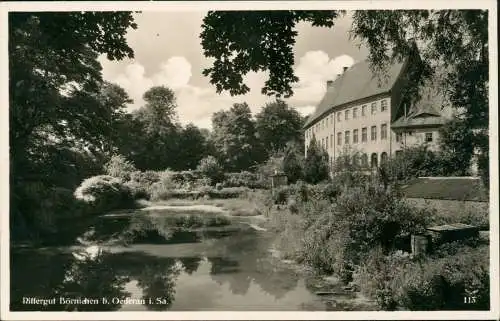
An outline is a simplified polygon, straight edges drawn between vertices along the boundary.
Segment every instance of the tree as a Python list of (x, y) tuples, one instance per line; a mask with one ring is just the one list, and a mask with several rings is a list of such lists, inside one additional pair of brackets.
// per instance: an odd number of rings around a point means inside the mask
[(308, 147), (304, 165), (304, 180), (309, 183), (316, 184), (324, 180), (328, 180), (329, 174), (328, 155), (324, 149), (318, 144), (316, 139), (314, 134)]
[(302, 130), (303, 124), (303, 118), (295, 109), (289, 108), (287, 104), (282, 100), (278, 100), (274, 102), (266, 104), (256, 116), (256, 130), (261, 141), (268, 155), (279, 150), (283, 150), (288, 142), (292, 141), (299, 142), (303, 142), (303, 134)]
[[(125, 37), (127, 29), (137, 27), (130, 12), (71, 12), (65, 13), (45, 12), (9, 13), (9, 94), (11, 189), (11, 237), (20, 235), (18, 227), (25, 226), (24, 234), (35, 234), (44, 229), (52, 229), (44, 223), (58, 215), (69, 214), (54, 210), (48, 202), (43, 202), (43, 194), (61, 187), (74, 188), (81, 178), (94, 171), (92, 163), (97, 160), (94, 153), (107, 148), (104, 143), (112, 139), (111, 128), (108, 120), (114, 118), (123, 106), (120, 102), (104, 99), (110, 96), (106, 89), (111, 87), (102, 81), (101, 66), (97, 60), (98, 54), (106, 54), (109, 60), (119, 60), (125, 57), (133, 58), (133, 51), (127, 44)], [(65, 173), (65, 181), (61, 180), (61, 173)], [(33, 186), (38, 186), (36, 190), (29, 189)]]
[(283, 170), (287, 177), (289, 183), (294, 183), (303, 178), (304, 168), (304, 159), (302, 149), (303, 149), (303, 145), (296, 142), (291, 142), (286, 146), (285, 154), (283, 160)]
[(160, 170), (168, 168), (179, 169), (183, 167), (182, 161), (179, 157), (180, 145), (179, 145), (182, 129), (177, 120), (176, 107), (176, 98), (174, 93), (171, 89), (164, 86), (157, 86), (151, 88), (143, 94), (146, 104), (134, 113), (134, 117), (140, 126), (141, 146), (136, 146), (140, 149), (132, 159), (139, 169), (143, 169)]
[(260, 145), (260, 141), (257, 139), (256, 134), (255, 126), (249, 106), (245, 103), (234, 104), (229, 111), (221, 111), (214, 113), (212, 118), (213, 130), (213, 143), (219, 154), (219, 157), (225, 169), (232, 171), (236, 171), (247, 170), (252, 166), (260, 162), (265, 156)]
[[(366, 10), (352, 12), (352, 26), (351, 35), (369, 48), (369, 59), (373, 70), (382, 76), (390, 62), (419, 53), (416, 66), (410, 74), (407, 89), (414, 101), (419, 100), (420, 90), (428, 79), (437, 79), (436, 86), (443, 89), (454, 107), (464, 111), (461, 116), (467, 126), (474, 129), (473, 145), (479, 148), (484, 159), (488, 154), (488, 83), (489, 71), (488, 48), (488, 10)], [(293, 94), (292, 85), (298, 80), (292, 69), (294, 62), (292, 49), (297, 33), (294, 28), (299, 21), (311, 22), (313, 26), (333, 27), (335, 19), (345, 13), (334, 11), (249, 11), (247, 12), (209, 12), (204, 20), (201, 36), (205, 56), (215, 58), (214, 65), (203, 72), (219, 91), (228, 90), (232, 95), (246, 93), (249, 89), (243, 82), (243, 76), (251, 71), (269, 70), (269, 77), (262, 89), (263, 93), (279, 96), (289, 96)]]
[(179, 153), (179, 160), (183, 165), (183, 169), (195, 169), (199, 163), (202, 158), (208, 155), (208, 150), (207, 141), (204, 135), (200, 129), (192, 124), (188, 124), (182, 131), (180, 137), (179, 146), (180, 144)]
[(468, 127), (464, 121), (460, 119), (454, 119), (440, 129), (440, 158), (443, 162), (443, 171), (452, 175), (457, 176), (468, 175), (470, 169), (471, 161), (474, 151), (474, 144), (473, 146), (474, 134), (472, 129)]

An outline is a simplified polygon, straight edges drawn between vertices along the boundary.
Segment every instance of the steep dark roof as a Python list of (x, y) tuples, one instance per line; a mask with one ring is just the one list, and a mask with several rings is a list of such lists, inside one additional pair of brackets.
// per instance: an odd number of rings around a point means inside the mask
[(403, 195), (408, 198), (436, 199), (445, 200), (470, 201), (480, 201), (484, 202), (490, 200), (482, 185), (480, 179), (467, 177), (435, 177), (433, 178), (418, 178), (408, 183), (408, 185), (402, 187)]
[(440, 126), (445, 124), (447, 120), (443, 117), (429, 114), (419, 113), (421, 114), (411, 116), (407, 118), (401, 117), (395, 121), (391, 124), (391, 128), (402, 128), (421, 127), (436, 126)]
[(368, 61), (365, 60), (354, 65), (350, 68), (334, 81), (332, 85), (328, 86), (326, 94), (316, 108), (315, 112), (310, 116), (304, 126), (306, 128), (324, 115), (328, 111), (336, 107), (370, 97), (389, 92), (393, 88), (394, 84), (400, 75), (404, 65), (404, 61), (390, 65), (387, 69), (386, 74), (379, 76), (371, 71)]
[(421, 91), (422, 97), (419, 101), (412, 105), (406, 116), (402, 116), (397, 119), (391, 124), (391, 128), (406, 128), (415, 127), (438, 126), (445, 124), (448, 120), (439, 110), (448, 105), (449, 105), (442, 92), (436, 89), (436, 84), (429, 80)]

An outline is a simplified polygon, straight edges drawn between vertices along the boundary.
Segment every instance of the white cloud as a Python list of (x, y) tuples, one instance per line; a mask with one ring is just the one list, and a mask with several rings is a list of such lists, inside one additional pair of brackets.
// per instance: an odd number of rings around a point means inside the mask
[(165, 84), (170, 88), (174, 90), (178, 88), (181, 88), (187, 85), (192, 75), (192, 69), (191, 65), (188, 60), (184, 57), (175, 56), (177, 57), (172, 57), (162, 64), (158, 73), (153, 76), (153, 82), (156, 84)]
[(351, 67), (354, 63), (353, 58), (347, 55), (343, 55), (330, 59), (328, 55), (323, 51), (308, 51), (305, 55), (301, 57), (295, 71), (299, 81), (294, 87), (294, 96), (289, 99), (291, 104), (306, 105), (310, 104), (315, 105), (321, 100), (326, 91), (326, 80), (333, 80), (343, 71), (343, 67)]
[[(161, 63), (157, 72), (152, 75), (146, 75), (144, 66), (137, 61), (133, 61), (124, 68), (122, 73), (111, 75), (111, 63), (102, 57), (103, 72), (106, 79), (119, 85), (125, 89), (134, 102), (130, 107), (130, 111), (145, 105), (142, 96), (147, 90), (154, 86), (164, 85), (174, 90), (177, 100), (179, 120), (184, 124), (191, 122), (198, 126), (205, 128), (211, 128), (211, 117), (213, 113), (222, 109), (227, 111), (234, 103), (247, 102), (254, 114), (259, 112), (266, 103), (274, 100), (274, 98), (262, 95), (261, 90), (268, 76), (268, 72), (252, 72), (244, 77), (244, 81), (250, 88), (250, 94), (232, 97), (227, 91), (217, 95), (214, 87), (201, 87), (190, 84), (192, 73), (191, 63), (183, 56), (174, 56)], [(300, 80), (294, 87), (295, 95), (286, 101), (302, 114), (307, 115), (312, 113), (326, 91), (325, 82), (335, 78), (337, 73), (341, 73), (343, 66), (351, 66), (354, 62), (351, 57), (344, 55), (331, 59), (322, 51), (309, 51), (300, 59), (295, 71)]]

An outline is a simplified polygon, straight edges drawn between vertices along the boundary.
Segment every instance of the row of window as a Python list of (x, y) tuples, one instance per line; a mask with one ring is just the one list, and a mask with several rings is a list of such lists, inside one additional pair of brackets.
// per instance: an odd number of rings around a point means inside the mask
[[(343, 156), (337, 158), (337, 162), (347, 164), (351, 164), (358, 166), (364, 167), (368, 167), (368, 155), (365, 153), (361, 154), (356, 154), (351, 157)], [(378, 157), (377, 153), (372, 153), (370, 159), (370, 167), (378, 167)], [(382, 152), (380, 156), (380, 161), (383, 165), (388, 159), (388, 155), (386, 152)], [(333, 157), (330, 157), (330, 165), (333, 169), (334, 161)]]
[[(317, 132), (322, 129), (328, 128), (329, 124), (333, 124), (334, 120), (334, 116), (332, 114), (316, 124), (312, 127), (306, 131), (306, 138), (309, 138), (313, 133)], [(338, 122), (341, 122), (343, 118), (346, 121), (351, 118), (351, 109), (346, 109), (345, 111), (341, 111), (336, 113)], [(388, 105), (387, 100), (383, 99), (380, 104), (380, 111), (383, 112), (387, 111)], [(372, 115), (376, 114), (377, 110), (377, 102), (373, 102), (371, 105), (371, 113)], [(352, 110), (352, 118), (354, 119), (358, 118), (358, 107), (354, 107)], [(367, 105), (363, 105), (361, 108), (361, 117), (365, 117), (367, 113)]]
[[(432, 132), (428, 132), (426, 133), (425, 134), (425, 142), (432, 142), (433, 140), (433, 134)], [(396, 134), (396, 142), (402, 142), (403, 140), (403, 134), (404, 133), (400, 132)], [(407, 132), (406, 131), (406, 135), (411, 136), (413, 136), (413, 132), (411, 131)]]
[[(340, 132), (337, 133), (337, 145), (341, 147), (342, 143), (347, 144), (351, 144), (351, 131), (345, 131), (344, 133)], [(321, 146), (326, 149), (327, 147), (333, 148), (333, 135), (330, 135), (330, 140), (326, 137), (321, 139)], [(387, 139), (388, 135), (388, 131), (387, 124), (382, 124), (380, 127), (380, 138), (383, 140)], [(377, 126), (371, 126), (370, 131), (371, 129), (370, 136), (371, 141), (377, 141)], [(355, 144), (359, 142), (359, 130), (355, 128), (352, 132), (352, 143)], [(364, 127), (361, 131), (361, 142), (367, 142), (368, 138), (368, 128)]]
[[(351, 143), (351, 131), (345, 131), (344, 133), (340, 132), (337, 133), (337, 145), (341, 147), (342, 142), (347, 145)], [(321, 146), (326, 149), (329, 148), (333, 148), (334, 139), (332, 134), (329, 141), (329, 137), (322, 138), (321, 142)], [(380, 127), (380, 136), (381, 140), (385, 140), (388, 136), (387, 131), (387, 124), (382, 124)], [(359, 141), (359, 129), (352, 130), (352, 143), (356, 145)], [(377, 140), (377, 126), (371, 126), (370, 138), (372, 142)], [(363, 127), (361, 134), (361, 142), (367, 142), (368, 138), (367, 133), (368, 127)], [(433, 142), (433, 132), (429, 132), (425, 134), (425, 142)], [(396, 142), (402, 142), (403, 133), (396, 133)], [(407, 135), (412, 136), (414, 132), (407, 132)]]

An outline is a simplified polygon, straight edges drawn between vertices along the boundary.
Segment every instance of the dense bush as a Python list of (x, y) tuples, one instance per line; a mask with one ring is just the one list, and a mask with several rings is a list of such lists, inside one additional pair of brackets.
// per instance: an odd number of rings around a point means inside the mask
[(316, 184), (323, 181), (328, 180), (329, 176), (329, 162), (328, 160), (329, 156), (323, 148), (319, 146), (314, 136), (313, 137), (307, 150), (307, 154), (305, 160), (303, 177), (305, 181), (312, 184)]
[[(364, 293), (375, 299), (380, 309), (391, 310), (397, 307), (414, 311), (423, 310), (489, 310), (489, 258), (487, 246), (475, 248), (461, 246), (459, 250), (441, 257), (430, 257), (419, 261), (413, 260), (407, 255), (394, 253), (387, 256), (380, 250), (372, 251), (365, 262), (359, 266), (355, 274), (355, 281)], [(463, 301), (467, 297), (475, 297), (475, 303), (467, 303)]]
[(132, 173), (136, 171), (136, 169), (132, 162), (128, 161), (124, 156), (120, 155), (113, 155), (109, 161), (104, 165), (104, 170), (107, 175), (125, 180), (129, 180)]
[(379, 246), (386, 252), (396, 248), (398, 240), (413, 233), (419, 233), (423, 231), (431, 215), (427, 210), (414, 208), (409, 205), (394, 191), (386, 191), (377, 184), (368, 185), (364, 187), (339, 187), (326, 185), (309, 187), (305, 191), (303, 186), (290, 186), (281, 190), (276, 190), (275, 201), (281, 201), (289, 195), (296, 195), (294, 199), (300, 199), (299, 195), (307, 194), (308, 202), (299, 202), (297, 206), (304, 223), (303, 255), (300, 259), (321, 271), (336, 274), (345, 282), (349, 282), (352, 277), (353, 270), (373, 248)]
[(132, 192), (120, 179), (107, 175), (100, 175), (98, 176), (91, 177), (83, 181), (81, 185), (75, 190), (74, 195), (77, 199), (82, 201), (92, 206), (94, 213), (100, 213), (115, 209), (132, 207), (134, 204)]
[(227, 188), (223, 188), (219, 189), (208, 186), (201, 187), (195, 190), (181, 189), (174, 188), (168, 189), (164, 187), (161, 183), (154, 183), (150, 191), (150, 199), (153, 200), (182, 199), (197, 199), (203, 197), (207, 197), (217, 199), (225, 199), (243, 197), (247, 195), (248, 189), (243, 187)]
[(223, 175), (223, 169), (215, 157), (211, 156), (207, 156), (201, 160), (196, 170), (204, 177), (210, 179), (212, 184), (215, 184), (222, 181), (224, 176)]
[(238, 173), (225, 173), (224, 176), (223, 187), (246, 187), (254, 189), (263, 189), (268, 187), (268, 185), (261, 175), (246, 171), (243, 171)]
[(283, 160), (283, 171), (286, 175), (289, 183), (294, 183), (299, 180), (303, 179), (304, 171), (304, 158), (303, 154), (299, 149), (299, 147), (294, 144), (289, 144), (291, 145), (287, 146)]
[(148, 170), (148, 171), (141, 172), (143, 171), (136, 171), (130, 174), (130, 180), (137, 182), (140, 184), (147, 185), (151, 185), (156, 182), (160, 181), (160, 174), (157, 172)]

